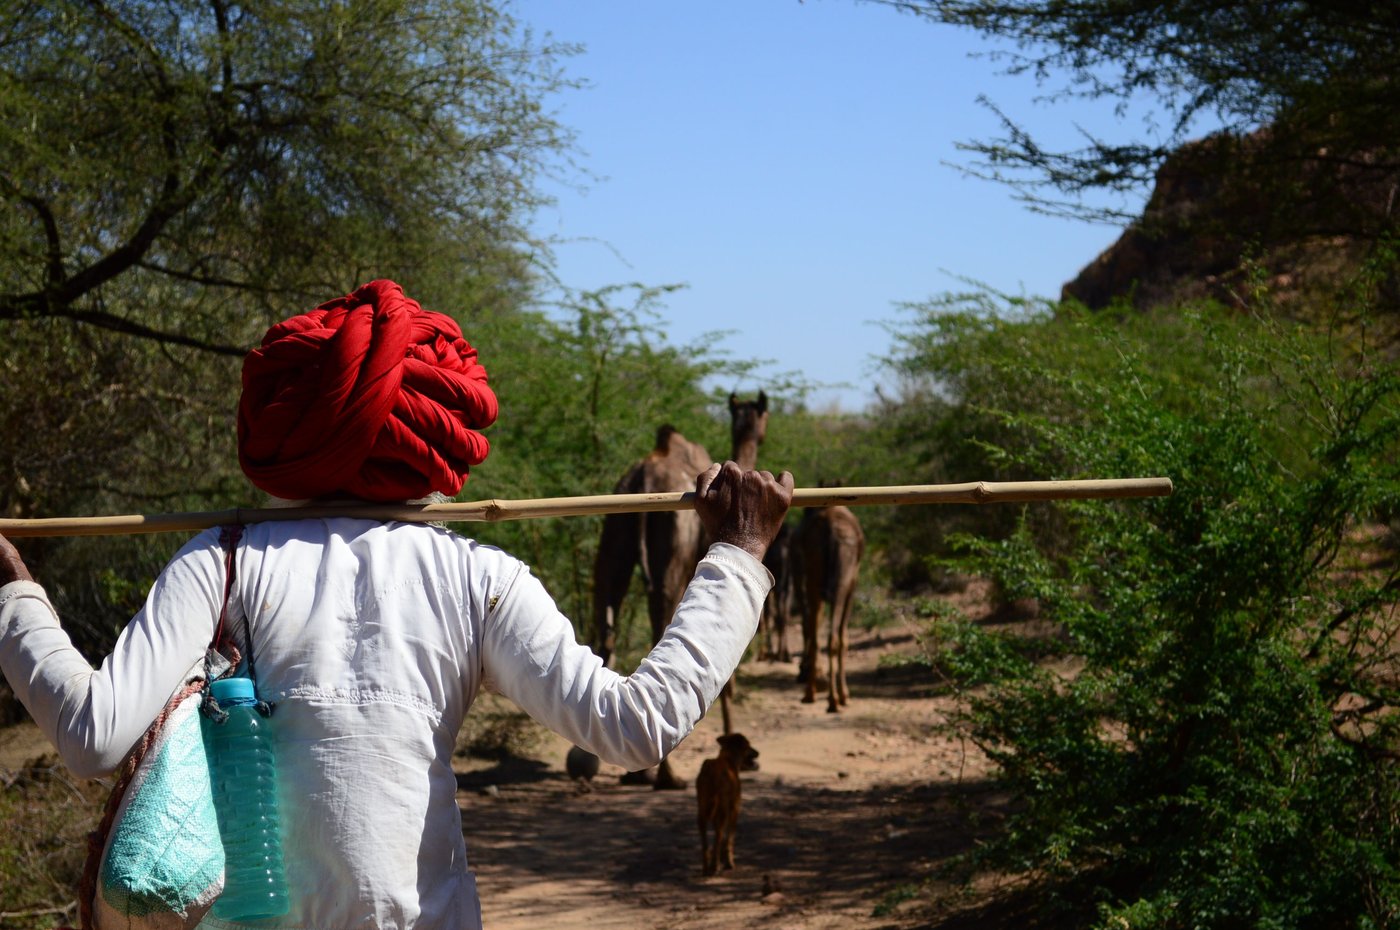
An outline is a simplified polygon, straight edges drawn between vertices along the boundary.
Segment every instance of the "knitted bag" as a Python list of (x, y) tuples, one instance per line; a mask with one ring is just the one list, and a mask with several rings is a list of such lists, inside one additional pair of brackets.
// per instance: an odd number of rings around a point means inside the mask
[(98, 829), (89, 838), (88, 862), (79, 891), (81, 923), (84, 930), (184, 930), (198, 925), (223, 889), (225, 860), (214, 807), (212, 789), (200, 719), (201, 706), (209, 701), (207, 683), (224, 675), (238, 663), (239, 653), (225, 638), (228, 598), (234, 582), (234, 557), (241, 528), (231, 526), (221, 533), (226, 569), (224, 600), (214, 638), (203, 659), (190, 669), (183, 685), (124, 761)]

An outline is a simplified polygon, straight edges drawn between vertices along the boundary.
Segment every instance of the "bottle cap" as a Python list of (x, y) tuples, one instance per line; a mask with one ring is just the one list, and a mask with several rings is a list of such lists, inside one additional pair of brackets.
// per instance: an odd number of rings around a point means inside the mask
[(256, 701), (256, 697), (253, 682), (250, 678), (242, 677), (232, 677), (217, 680), (211, 683), (210, 690), (213, 697), (221, 703), (241, 700)]

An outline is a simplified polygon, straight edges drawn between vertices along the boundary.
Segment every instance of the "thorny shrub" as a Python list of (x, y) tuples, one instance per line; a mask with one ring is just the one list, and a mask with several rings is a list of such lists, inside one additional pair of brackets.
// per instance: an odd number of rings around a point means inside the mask
[[(1167, 498), (1027, 507), (1009, 535), (962, 537), (956, 568), (992, 576), (1005, 599), (1035, 598), (1058, 634), (1035, 641), (942, 612), (929, 620), (929, 658), (959, 689), (964, 708), (953, 724), (990, 754), (1017, 802), (1004, 834), (960, 863), (972, 874), (989, 868), (1021, 874), (1044, 903), (1044, 921), (1105, 928), (1384, 927), (1400, 923), (1400, 573), (1386, 527), (1400, 510), (1400, 372), (1365, 343), (1205, 308), (1202, 312), (1107, 321), (1068, 314), (1008, 321), (977, 315), (935, 317), (909, 361), (940, 379), (960, 417), (996, 419), (1000, 442), (981, 447), (988, 459), (1054, 477), (1168, 475), (1176, 488)], [(1042, 664), (1046, 651), (1073, 661)]]

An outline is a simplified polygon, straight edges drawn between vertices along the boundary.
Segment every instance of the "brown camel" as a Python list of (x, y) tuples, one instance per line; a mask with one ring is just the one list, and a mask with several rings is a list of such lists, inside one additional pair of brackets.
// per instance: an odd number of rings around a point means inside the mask
[[(692, 509), (638, 514), (613, 514), (605, 517), (594, 568), (594, 650), (609, 664), (616, 649), (616, 619), (636, 568), (640, 566), (646, 590), (653, 643), (661, 638), (706, 547), (701, 522)], [(614, 493), (660, 493), (694, 491), (696, 477), (712, 463), (705, 448), (684, 438), (673, 426), (660, 427), (653, 450), (624, 474)], [(767, 427), (767, 398), (761, 391), (756, 401), (740, 402), (734, 393), (729, 398), (733, 460), (743, 468), (753, 468)], [(658, 789), (684, 788), (686, 784), (673, 773), (668, 760), (663, 760), (653, 782)], [(728, 707), (726, 694), (723, 706), (727, 723)]]
[(766, 552), (763, 563), (774, 577), (774, 586), (765, 602), (758, 638), (759, 644), (759, 658), (766, 661), (791, 662), (791, 655), (787, 640), (787, 623), (793, 605), (792, 538), (793, 534), (790, 525), (785, 522)]
[(731, 457), (743, 470), (751, 470), (757, 467), (758, 448), (765, 439), (768, 420), (768, 410), (766, 394), (761, 390), (754, 401), (740, 402), (735, 394), (731, 393), (728, 404), (731, 417)]
[(854, 513), (844, 505), (821, 508), (805, 508), (795, 533), (792, 547), (803, 621), (803, 651), (799, 680), (806, 682), (803, 703), (814, 703), (817, 677), (818, 637), (824, 606), (829, 604), (828, 651), (828, 712), (836, 712), (849, 701), (845, 671), (846, 631), (865, 541), (862, 529)]
[[(743, 469), (750, 470), (757, 467), (758, 448), (765, 439), (768, 420), (768, 410), (766, 394), (761, 390), (753, 402), (740, 402), (733, 392), (728, 399), (731, 418), (731, 459)], [(728, 735), (733, 733), (731, 709), (730, 703), (736, 693), (736, 679), (732, 676), (720, 695), (723, 734)]]

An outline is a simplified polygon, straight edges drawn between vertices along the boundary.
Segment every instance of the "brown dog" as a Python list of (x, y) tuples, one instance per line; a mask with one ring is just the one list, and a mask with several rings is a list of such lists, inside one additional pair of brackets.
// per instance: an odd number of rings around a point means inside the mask
[[(759, 754), (742, 734), (732, 733), (717, 738), (721, 748), (718, 756), (703, 762), (696, 781), (698, 809), (697, 821), (702, 841), (702, 867), (705, 875), (714, 875), (718, 868), (734, 869), (734, 839), (740, 807), (741, 795), (739, 772), (758, 770), (757, 758)], [(714, 832), (713, 845), (710, 841), (711, 827)]]

